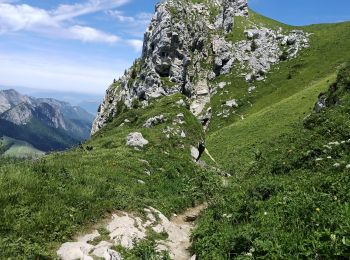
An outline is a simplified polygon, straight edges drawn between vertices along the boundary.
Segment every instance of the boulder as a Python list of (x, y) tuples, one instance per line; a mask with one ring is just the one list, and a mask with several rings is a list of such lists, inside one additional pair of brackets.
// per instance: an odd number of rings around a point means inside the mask
[(237, 108), (238, 107), (238, 103), (237, 103), (236, 99), (231, 99), (233, 100), (226, 101), (225, 105), (228, 107), (233, 108)]
[(141, 147), (141, 148), (149, 143), (149, 141), (143, 138), (142, 134), (138, 132), (133, 132), (135, 133), (131, 133), (128, 135), (126, 145), (128, 146), (137, 147)]
[(192, 158), (196, 160), (197, 160), (198, 156), (199, 158), (200, 153), (198, 149), (196, 147), (192, 146), (190, 148)]

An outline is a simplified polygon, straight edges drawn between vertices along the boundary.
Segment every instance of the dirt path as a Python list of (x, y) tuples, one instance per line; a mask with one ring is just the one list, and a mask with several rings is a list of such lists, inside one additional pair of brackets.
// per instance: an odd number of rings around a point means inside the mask
[(169, 236), (167, 240), (159, 242), (158, 249), (167, 249), (171, 255), (172, 259), (181, 260), (188, 260), (192, 258), (189, 251), (191, 244), (190, 236), (191, 237), (192, 230), (195, 226), (194, 222), (197, 218), (203, 209), (204, 210), (207, 206), (205, 203), (196, 207), (187, 209), (186, 211), (181, 214), (176, 216), (171, 219), (169, 228), (168, 228), (167, 232)]
[(119, 253), (111, 249), (114, 245), (119, 245), (129, 249), (133, 247), (135, 242), (139, 241), (146, 238), (146, 230), (150, 228), (157, 233), (162, 233), (166, 232), (169, 237), (165, 240), (157, 240), (157, 247), (158, 251), (167, 250), (173, 260), (184, 260), (195, 259), (195, 256), (191, 256), (189, 249), (191, 245), (190, 237), (193, 229), (195, 226), (194, 222), (202, 211), (208, 206), (205, 203), (196, 207), (190, 208), (184, 212), (174, 217), (170, 220), (164, 216), (161, 212), (151, 207), (144, 209), (147, 216), (146, 220), (125, 212), (118, 212), (112, 215), (112, 219), (98, 228), (104, 230), (104, 234), (100, 234), (97, 230), (79, 237), (73, 242), (64, 243), (57, 252), (58, 256), (63, 260), (73, 260), (77, 259), (88, 260), (98, 257), (108, 260), (121, 260), (122, 258)]

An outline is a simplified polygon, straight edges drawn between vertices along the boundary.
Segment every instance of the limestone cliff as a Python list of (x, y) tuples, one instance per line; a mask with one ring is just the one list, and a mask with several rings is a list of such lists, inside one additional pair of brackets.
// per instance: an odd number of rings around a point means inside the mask
[(217, 76), (230, 73), (234, 67), (245, 72), (243, 76), (248, 81), (263, 80), (272, 65), (277, 63), (282, 59), (294, 58), (302, 48), (308, 47), (308, 35), (301, 31), (292, 31), (286, 36), (282, 29), (271, 29), (252, 24), (250, 29), (245, 31), (246, 39), (235, 42), (226, 37), (235, 27), (235, 17), (249, 17), (247, 0), (205, 0), (199, 1), (167, 0), (158, 4), (150, 25), (145, 33), (142, 56), (121, 78), (113, 83), (108, 89), (104, 100), (100, 107), (92, 129), (92, 135), (106, 124), (108, 120), (116, 116), (125, 108), (132, 109), (135, 105), (147, 106), (150, 100), (175, 93), (181, 92), (190, 99), (191, 112), (204, 122), (208, 122), (210, 118), (210, 110), (208, 106), (211, 96), (215, 93), (211, 83)]

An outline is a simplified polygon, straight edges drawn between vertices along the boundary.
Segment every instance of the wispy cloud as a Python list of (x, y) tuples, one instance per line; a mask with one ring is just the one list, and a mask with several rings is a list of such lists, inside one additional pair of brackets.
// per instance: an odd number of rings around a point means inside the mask
[(103, 32), (90, 27), (76, 25), (71, 27), (67, 29), (67, 35), (71, 36), (74, 39), (82, 40), (84, 42), (99, 42), (114, 43), (120, 40), (121, 39), (117, 36), (109, 34)]
[(101, 31), (91, 27), (74, 24), (74, 18), (85, 15), (122, 6), (131, 0), (90, 0), (84, 3), (68, 5), (61, 5), (57, 8), (53, 10), (47, 10), (35, 7), (25, 4), (14, 4), (0, 0), (0, 34), (11, 32), (16, 32), (22, 30), (46, 34), (59, 36), (64, 38), (80, 40), (86, 42), (97, 42), (114, 43), (119, 41), (119, 37), (115, 35)]
[(127, 16), (123, 14), (123, 12), (117, 10), (111, 11), (113, 10), (109, 10), (107, 13), (116, 19), (117, 21), (122, 22), (132, 23), (135, 25), (148, 25), (151, 19), (153, 14), (144, 12), (140, 13), (135, 16)]
[(80, 16), (101, 11), (116, 8), (121, 6), (131, 1), (129, 0), (89, 0), (88, 2), (82, 3), (78, 3), (70, 5), (60, 5), (57, 9), (52, 12), (56, 20), (65, 20), (74, 18)]
[(129, 16), (118, 10), (108, 10), (106, 13), (109, 15), (119, 23), (128, 33), (134, 36), (138, 36), (138, 37), (142, 35), (149, 24), (153, 15), (152, 13), (143, 12), (135, 15), (136, 16)]
[[(83, 60), (71, 57), (63, 57), (60, 53), (54, 54), (49, 53), (40, 55), (22, 53), (10, 54), (0, 52), (0, 66), (1, 84), (10, 87), (22, 86), (41, 89), (51, 89), (63, 91), (70, 91), (88, 93), (103, 94), (106, 88), (112, 81), (112, 79), (121, 75), (126, 67), (130, 66), (129, 62), (122, 60), (117, 60), (112, 67), (111, 62), (101, 62), (97, 61), (93, 63), (88, 63)], [(96, 57), (89, 57), (92, 59), (97, 60)]]
[(127, 40), (127, 43), (133, 47), (135, 51), (139, 52), (140, 51), (142, 50), (143, 46), (143, 41), (135, 39), (131, 40)]

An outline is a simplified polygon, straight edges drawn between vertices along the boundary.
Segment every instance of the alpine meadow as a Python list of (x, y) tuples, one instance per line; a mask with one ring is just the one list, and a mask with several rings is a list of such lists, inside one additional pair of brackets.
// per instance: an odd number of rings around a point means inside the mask
[[(0, 172), (0, 259), (102, 259), (111, 260), (162, 259), (191, 260), (252, 259), (350, 259), (350, 22), (301, 26), (290, 26), (261, 15), (248, 7), (247, 0), (165, 0), (157, 4), (155, 13), (144, 36), (142, 54), (124, 74), (109, 86), (92, 127), (90, 139), (68, 150), (43, 154), (29, 143), (8, 137), (0, 139)], [(6, 156), (5, 147), (17, 144), (28, 153), (40, 153), (38, 157), (27, 159)], [(11, 153), (17, 154), (15, 145)]]

